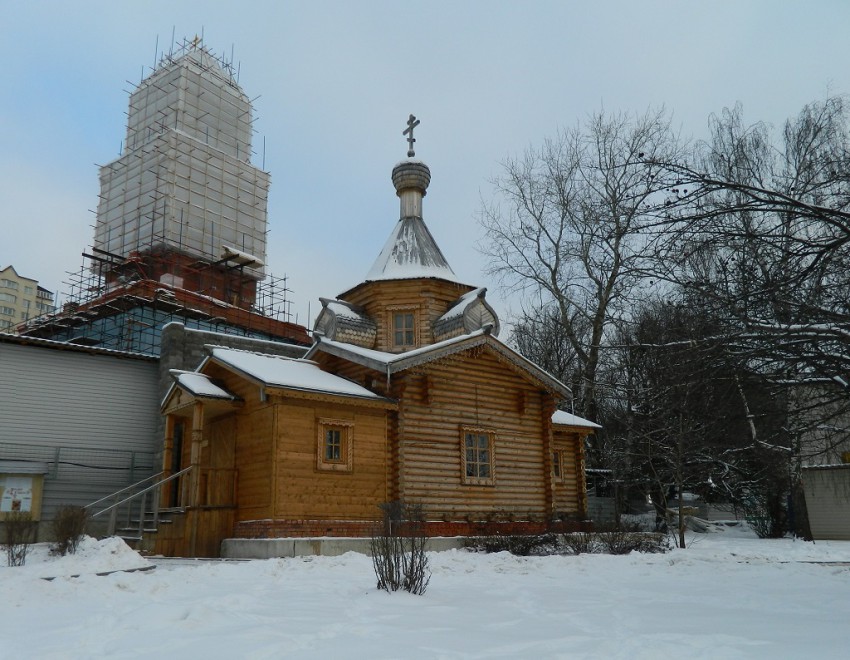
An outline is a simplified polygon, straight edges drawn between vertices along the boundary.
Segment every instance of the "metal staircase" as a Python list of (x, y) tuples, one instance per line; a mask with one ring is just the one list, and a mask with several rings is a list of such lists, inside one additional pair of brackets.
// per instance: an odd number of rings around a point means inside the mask
[(173, 524), (173, 516), (181, 514), (186, 510), (182, 507), (160, 508), (160, 497), (162, 486), (189, 474), (195, 467), (191, 466), (165, 477), (163, 472), (148, 477), (87, 505), (85, 509), (89, 511), (89, 519), (94, 520), (109, 513), (106, 536), (118, 536), (135, 549), (142, 551), (153, 551), (153, 540), (161, 525)]

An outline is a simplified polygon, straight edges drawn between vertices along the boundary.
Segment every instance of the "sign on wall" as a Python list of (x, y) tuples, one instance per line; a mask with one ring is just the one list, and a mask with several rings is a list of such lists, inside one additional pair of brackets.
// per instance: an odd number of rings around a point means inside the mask
[(19, 512), (33, 512), (34, 477), (27, 475), (0, 475), (0, 513)]

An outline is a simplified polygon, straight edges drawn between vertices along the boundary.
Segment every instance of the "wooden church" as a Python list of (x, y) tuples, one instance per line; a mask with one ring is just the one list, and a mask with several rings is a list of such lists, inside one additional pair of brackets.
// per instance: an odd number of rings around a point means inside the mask
[(583, 441), (598, 426), (558, 409), (570, 399), (569, 388), (498, 339), (499, 319), (484, 297), (487, 291), (458, 281), (423, 220), (422, 203), (431, 178), (428, 166), (413, 157), (411, 116), (408, 158), (394, 167), (391, 177), (400, 201), (400, 218), (366, 278), (334, 299), (324, 299), (314, 327), (314, 343), (302, 360), (208, 345), (206, 358), (194, 372), (173, 372), (174, 382), (162, 404), (166, 422), (164, 471), (182, 476), (163, 486), (163, 504), (186, 512), (168, 533), (158, 535), (157, 552), (180, 555), (216, 556), (223, 538), (369, 536), (382, 518), (381, 503), (399, 500), (423, 505), (428, 536), (452, 536), (488, 533), (526, 533), (561, 528), (586, 516)]

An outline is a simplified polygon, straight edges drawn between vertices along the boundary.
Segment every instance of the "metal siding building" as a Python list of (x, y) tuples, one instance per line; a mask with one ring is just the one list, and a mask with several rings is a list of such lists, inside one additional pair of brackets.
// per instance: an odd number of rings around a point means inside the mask
[(807, 508), (812, 534), (815, 540), (850, 540), (850, 464), (838, 465), (803, 467), (803, 482)]
[(51, 520), (57, 508), (66, 504), (85, 505), (153, 473), (159, 467), (156, 457), (160, 444), (156, 429), (159, 421), (158, 378), (158, 361), (153, 358), (0, 334), (0, 466), (28, 465), (44, 473), (41, 521)]

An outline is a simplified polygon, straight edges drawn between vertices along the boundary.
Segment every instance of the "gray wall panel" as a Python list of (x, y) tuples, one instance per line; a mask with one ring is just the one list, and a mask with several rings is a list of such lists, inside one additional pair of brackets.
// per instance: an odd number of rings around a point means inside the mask
[(158, 365), (155, 361), (0, 341), (0, 459), (41, 461), (48, 464), (50, 472), (45, 478), (42, 506), (42, 521), (50, 520), (59, 506), (67, 504), (85, 505), (159, 470), (156, 455), (162, 445), (157, 431), (159, 422)]

